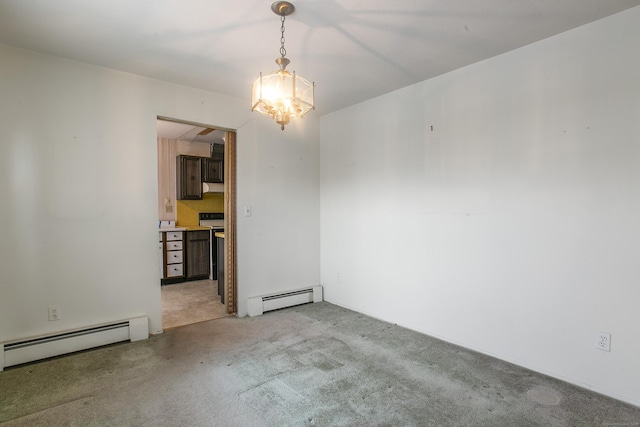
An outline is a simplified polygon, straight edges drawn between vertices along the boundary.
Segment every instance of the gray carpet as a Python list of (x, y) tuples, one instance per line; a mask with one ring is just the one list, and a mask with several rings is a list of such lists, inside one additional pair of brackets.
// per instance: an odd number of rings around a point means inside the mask
[(174, 329), (145, 341), (116, 345), (10, 369), (0, 373), (0, 421), (3, 426), (49, 426), (53, 425), (110, 426), (329, 426), (337, 425), (422, 426), (640, 426), (640, 409), (529, 371), (327, 303), (317, 303), (274, 312), (253, 318), (229, 317)]

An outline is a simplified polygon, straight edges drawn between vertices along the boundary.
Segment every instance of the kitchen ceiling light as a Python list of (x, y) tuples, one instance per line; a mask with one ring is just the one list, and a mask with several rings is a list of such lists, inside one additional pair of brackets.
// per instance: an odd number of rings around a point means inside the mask
[(280, 69), (264, 77), (261, 72), (259, 77), (252, 85), (252, 106), (251, 111), (257, 111), (274, 119), (284, 131), (285, 125), (289, 123), (290, 119), (303, 117), (309, 111), (315, 109), (314, 102), (314, 92), (315, 84), (293, 73), (289, 73), (286, 68), (291, 61), (285, 57), (286, 51), (284, 46), (285, 40), (284, 34), (285, 30), (284, 23), (287, 16), (294, 12), (294, 7), (291, 3), (284, 1), (279, 1), (272, 4), (271, 8), (273, 12), (281, 17), (281, 40), (280, 57), (275, 60)]

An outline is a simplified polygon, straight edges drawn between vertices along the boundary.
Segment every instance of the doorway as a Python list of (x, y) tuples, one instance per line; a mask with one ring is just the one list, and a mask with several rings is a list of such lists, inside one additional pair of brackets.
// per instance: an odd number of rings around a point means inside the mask
[[(177, 199), (176, 176), (176, 159), (178, 155), (190, 155), (205, 158), (214, 152), (214, 147), (218, 147), (221, 139), (224, 147), (224, 194), (215, 194), (214, 210), (224, 212), (224, 278), (220, 286), (224, 293), (218, 294), (218, 281), (212, 276), (189, 281), (185, 271), (185, 280), (165, 280), (166, 266), (163, 262), (162, 283), (168, 283), (161, 286), (162, 316), (163, 329), (174, 327), (227, 316), (237, 313), (236, 231), (236, 131), (211, 125), (180, 120), (158, 116), (158, 213), (161, 226), (185, 228), (185, 237), (191, 231), (198, 229), (198, 223), (192, 223), (193, 211), (210, 210), (212, 201), (207, 195), (203, 195), (201, 202), (197, 200), (182, 201)], [(212, 244), (216, 239), (212, 234)]]

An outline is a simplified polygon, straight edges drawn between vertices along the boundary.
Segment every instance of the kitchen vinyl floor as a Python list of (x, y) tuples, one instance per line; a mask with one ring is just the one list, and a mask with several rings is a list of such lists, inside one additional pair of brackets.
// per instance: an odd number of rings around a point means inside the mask
[(162, 323), (163, 329), (168, 329), (200, 322), (221, 318), (227, 316), (225, 305), (220, 302), (220, 297), (217, 293), (217, 281), (207, 280), (201, 280), (161, 286), (162, 306)]

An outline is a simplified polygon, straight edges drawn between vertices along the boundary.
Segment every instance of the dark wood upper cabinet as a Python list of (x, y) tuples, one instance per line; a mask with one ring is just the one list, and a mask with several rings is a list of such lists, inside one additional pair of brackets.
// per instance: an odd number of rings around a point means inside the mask
[(209, 183), (223, 183), (223, 159), (203, 158), (203, 177), (202, 181)]
[(177, 158), (176, 174), (177, 182), (177, 200), (195, 200), (202, 199), (202, 158), (194, 156), (179, 155)]
[(211, 143), (210, 156), (211, 158), (220, 160), (224, 159), (224, 146), (223, 144), (213, 143), (212, 145)]

